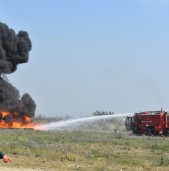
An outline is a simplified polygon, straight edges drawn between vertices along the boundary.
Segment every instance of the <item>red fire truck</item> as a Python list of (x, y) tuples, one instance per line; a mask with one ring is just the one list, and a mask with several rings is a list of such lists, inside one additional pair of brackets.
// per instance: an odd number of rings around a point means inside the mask
[(161, 111), (151, 111), (136, 113), (131, 117), (127, 117), (125, 123), (125, 125), (127, 130), (132, 130), (133, 134), (137, 134), (142, 135), (142, 134), (151, 135), (169, 135), (169, 113), (168, 113), (164, 111), (160, 110)]

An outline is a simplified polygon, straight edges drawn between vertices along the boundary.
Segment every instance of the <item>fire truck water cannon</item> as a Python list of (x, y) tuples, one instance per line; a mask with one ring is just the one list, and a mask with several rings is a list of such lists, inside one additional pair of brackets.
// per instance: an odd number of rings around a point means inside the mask
[(169, 134), (169, 113), (168, 113), (164, 111), (160, 110), (161, 111), (151, 111), (136, 113), (131, 117), (127, 117), (125, 123), (126, 128), (128, 131), (132, 131), (134, 135), (135, 134), (142, 135), (142, 134), (149, 135), (163, 135), (168, 136)]

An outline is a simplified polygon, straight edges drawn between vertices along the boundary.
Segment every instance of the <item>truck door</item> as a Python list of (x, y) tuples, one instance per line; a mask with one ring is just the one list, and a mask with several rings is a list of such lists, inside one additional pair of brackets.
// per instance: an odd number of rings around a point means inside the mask
[(125, 123), (126, 129), (129, 130), (127, 131), (132, 130), (132, 123), (133, 117), (127, 117)]

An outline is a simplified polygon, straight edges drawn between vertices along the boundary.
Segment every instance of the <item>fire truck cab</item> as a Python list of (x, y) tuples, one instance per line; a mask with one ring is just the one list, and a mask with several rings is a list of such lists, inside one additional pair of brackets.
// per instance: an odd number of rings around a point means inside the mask
[(129, 130), (127, 131), (132, 130), (133, 134), (137, 134), (156, 135), (169, 135), (169, 114), (166, 112), (161, 110), (159, 111), (151, 111), (136, 113), (131, 117), (127, 117), (125, 123), (126, 129)]

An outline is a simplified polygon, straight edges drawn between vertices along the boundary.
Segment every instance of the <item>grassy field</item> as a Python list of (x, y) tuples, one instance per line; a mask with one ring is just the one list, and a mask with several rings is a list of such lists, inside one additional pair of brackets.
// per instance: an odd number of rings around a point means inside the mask
[(5, 168), (2, 170), (20, 170), (24, 171), (24, 169), (44, 171), (56, 170), (63, 171), (77, 171), (75, 170), (84, 171), (133, 171), (158, 171), (169, 170), (169, 139), (166, 137), (151, 137), (141, 136), (139, 137), (126, 135), (121, 133), (101, 132), (103, 133), (95, 132), (69, 131), (53, 132), (49, 132), (21, 129), (0, 129), (0, 146), (2, 151), (10, 156), (12, 160), (12, 163), (6, 164), (0, 161), (0, 168)]

